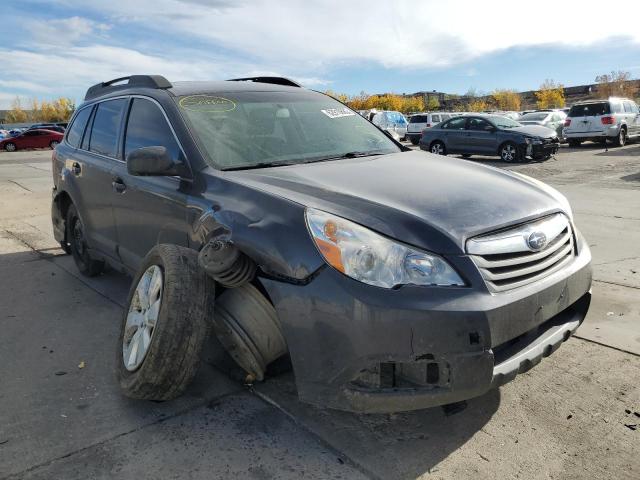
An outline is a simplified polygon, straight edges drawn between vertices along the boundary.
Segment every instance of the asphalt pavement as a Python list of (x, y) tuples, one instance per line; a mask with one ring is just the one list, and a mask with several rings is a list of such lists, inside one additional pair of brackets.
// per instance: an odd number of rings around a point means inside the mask
[(466, 410), (449, 416), (440, 408), (394, 415), (357, 415), (312, 407), (297, 400), (291, 374), (279, 374), (254, 387), (244, 386), (220, 367), (211, 348), (203, 356), (203, 364), (195, 381), (184, 396), (172, 402), (159, 403), (129, 400), (119, 393), (114, 374), (117, 332), (130, 279), (113, 271), (92, 279), (83, 278), (52, 238), (50, 221), (51, 151), (0, 153), (0, 478), (78, 479), (95, 478), (239, 478), (260, 479), (283, 478), (403, 479), (426, 478), (640, 478), (640, 143), (622, 148), (605, 151), (601, 146), (563, 147), (557, 156), (545, 162), (506, 166), (490, 157), (470, 159), (512, 169), (550, 183), (570, 198), (578, 227), (589, 241), (594, 259), (593, 303), (588, 317), (574, 337), (538, 366), (502, 388), (470, 401)]

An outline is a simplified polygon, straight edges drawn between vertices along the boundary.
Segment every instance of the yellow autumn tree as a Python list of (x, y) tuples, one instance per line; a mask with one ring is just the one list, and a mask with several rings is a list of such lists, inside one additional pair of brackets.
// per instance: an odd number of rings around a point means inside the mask
[(29, 117), (22, 107), (20, 98), (16, 97), (12, 104), (11, 110), (7, 113), (6, 118), (6, 123), (24, 123), (29, 121)]
[(562, 84), (557, 84), (551, 79), (546, 79), (540, 86), (539, 90), (535, 92), (538, 108), (542, 109), (557, 108), (561, 108), (565, 106), (564, 88)]
[(505, 111), (517, 111), (521, 109), (521, 98), (518, 92), (514, 90), (504, 89), (496, 89), (491, 95), (496, 105), (497, 109)]
[(471, 112), (481, 112), (489, 109), (489, 104), (485, 100), (479, 99), (475, 99), (470, 102), (469, 102), (467, 106), (467, 110)]
[(611, 96), (617, 96), (633, 98), (637, 92), (637, 88), (630, 82), (631, 78), (630, 72), (626, 71), (612, 71), (611, 73), (597, 76), (595, 80), (598, 84), (596, 94), (598, 98), (607, 98)]

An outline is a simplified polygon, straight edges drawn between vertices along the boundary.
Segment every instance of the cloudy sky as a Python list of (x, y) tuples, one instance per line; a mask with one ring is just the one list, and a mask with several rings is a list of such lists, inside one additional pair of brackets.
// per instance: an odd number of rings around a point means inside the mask
[(3, 3), (0, 13), (0, 108), (7, 108), (16, 97), (45, 99), (65, 95), (80, 101), (89, 85), (128, 74), (145, 73), (161, 74), (172, 80), (220, 79), (261, 74), (277, 74), (294, 78), (310, 88), (355, 94), (361, 91), (408, 93), (425, 89), (464, 94), (471, 87), (484, 92), (497, 88), (534, 89), (548, 77), (568, 85), (592, 83), (596, 75), (614, 70), (629, 70), (634, 78), (640, 78), (640, 1), (624, 2), (623, 17), (614, 17), (601, 1), (564, 2), (556, 0), (530, 2), (459, 0), (250, 0), (22, 0)]

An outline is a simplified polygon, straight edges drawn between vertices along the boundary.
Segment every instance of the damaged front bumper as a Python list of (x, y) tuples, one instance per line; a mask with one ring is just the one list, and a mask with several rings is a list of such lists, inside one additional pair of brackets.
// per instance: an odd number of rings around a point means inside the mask
[(495, 294), (489, 292), (467, 255), (448, 258), (469, 281), (470, 287), (423, 287), (407, 286), (394, 290), (372, 287), (350, 279), (328, 267), (323, 267), (307, 285), (295, 285), (264, 279), (264, 284), (278, 312), (290, 353), (300, 399), (305, 402), (348, 411), (375, 413), (413, 410), (451, 403), (478, 396), (511, 380), (519, 373), (527, 370), (551, 353), (576, 330), (585, 317), (590, 303), (591, 270), (589, 249), (583, 239), (578, 238), (578, 255), (566, 268), (530, 285)]

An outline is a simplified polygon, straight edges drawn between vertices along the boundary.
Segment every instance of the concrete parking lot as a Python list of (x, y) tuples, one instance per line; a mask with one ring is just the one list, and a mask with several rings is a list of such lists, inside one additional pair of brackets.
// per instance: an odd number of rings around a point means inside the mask
[(224, 371), (214, 350), (206, 352), (202, 368), (186, 395), (172, 402), (160, 403), (128, 400), (119, 394), (113, 369), (120, 318), (130, 279), (112, 271), (91, 280), (81, 276), (53, 239), (50, 225), (51, 151), (31, 151), (0, 154), (0, 478), (76, 479), (97, 478), (284, 478), (403, 479), (426, 478), (487, 478), (638, 479), (640, 470), (640, 143), (605, 151), (602, 146), (588, 145), (575, 149), (563, 147), (556, 157), (542, 163), (506, 165), (488, 157), (470, 159), (518, 171), (554, 185), (571, 200), (578, 228), (586, 235), (593, 253), (594, 276), (592, 309), (575, 336), (530, 372), (520, 375), (514, 382), (471, 401), (464, 411), (448, 415), (440, 408), (394, 415), (356, 415), (312, 407), (298, 402), (290, 372), (273, 376), (260, 385), (248, 388)]

